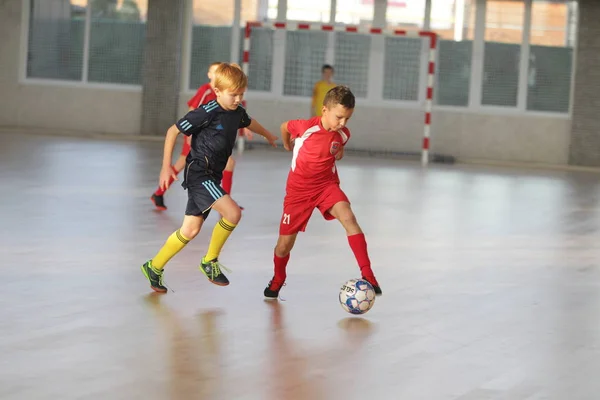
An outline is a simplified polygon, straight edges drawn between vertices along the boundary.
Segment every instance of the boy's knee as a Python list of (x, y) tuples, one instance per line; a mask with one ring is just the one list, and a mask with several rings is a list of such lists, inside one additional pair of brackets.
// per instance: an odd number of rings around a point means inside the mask
[(348, 209), (348, 211), (343, 213), (339, 218), (341, 223), (346, 227), (350, 227), (358, 225), (356, 217), (352, 211)]
[(237, 206), (233, 207), (225, 212), (222, 217), (229, 222), (236, 225), (240, 222), (242, 216), (241, 209)]
[(294, 244), (294, 240), (290, 240), (280, 239), (277, 243), (275, 249), (275, 255), (278, 257), (285, 257), (290, 253), (292, 249)]
[(349, 213), (345, 213), (340, 215), (339, 219), (347, 234), (351, 235), (363, 232), (362, 231), (353, 212), (350, 211)]
[(275, 255), (280, 258), (285, 257), (291, 252), (292, 246), (292, 245), (281, 244), (277, 244), (275, 248)]
[(180, 233), (186, 238), (189, 240), (195, 238), (198, 234), (201, 228), (197, 227), (187, 227), (183, 226), (180, 229)]

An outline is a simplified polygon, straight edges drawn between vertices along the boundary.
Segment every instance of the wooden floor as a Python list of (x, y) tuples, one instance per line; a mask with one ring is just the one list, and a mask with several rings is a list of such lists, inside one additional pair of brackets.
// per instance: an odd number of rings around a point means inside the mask
[(341, 283), (359, 274), (341, 226), (314, 214), (306, 233), (301, 235), (291, 257), (287, 286), (282, 292), (285, 302), (264, 302), (262, 292), (272, 273), (272, 259), (290, 153), (254, 149), (238, 157), (233, 196), (245, 209), (243, 219), (223, 251), (222, 262), (232, 270), (230, 287), (215, 287), (196, 269), (216, 220), (213, 214), (201, 234), (168, 264), (165, 280), (174, 291), (162, 296), (152, 294), (139, 268), (181, 223), (187, 195), (179, 185), (165, 196), (169, 211), (156, 213), (148, 199), (157, 182), (162, 144), (41, 136), (0, 134), (0, 253), (2, 264), (0, 323), (0, 399), (271, 399), (275, 400), (454, 399), (564, 400), (600, 398), (600, 240), (599, 174), (524, 170), (475, 166), (433, 166), (424, 170), (417, 163), (349, 157), (340, 162), (341, 180), (367, 237), (373, 265), (385, 294), (363, 318), (344, 313), (336, 298)]

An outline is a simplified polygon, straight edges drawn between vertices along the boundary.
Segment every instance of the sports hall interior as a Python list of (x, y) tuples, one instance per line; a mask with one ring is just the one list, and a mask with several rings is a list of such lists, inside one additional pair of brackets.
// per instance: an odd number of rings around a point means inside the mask
[[(592, 0), (5, 0), (0, 3), (0, 251), (3, 306), (0, 311), (0, 399), (277, 399), (572, 400), (600, 398), (600, 381), (591, 375), (600, 368), (600, 189), (600, 1)], [(168, 210), (157, 211), (149, 199), (158, 184), (166, 129), (187, 112), (187, 101), (207, 79), (206, 70), (213, 61), (239, 62), (247, 72), (249, 85), (246, 95), (248, 114), (278, 136), (282, 121), (309, 118), (312, 89), (325, 63), (335, 66), (334, 82), (350, 86), (357, 99), (344, 159), (336, 162), (342, 186), (365, 233), (373, 268), (384, 291), (367, 314), (351, 316), (337, 301), (341, 284), (360, 274), (341, 225), (315, 212), (291, 253), (287, 281), (278, 301), (264, 301), (263, 290), (273, 274), (273, 259), (291, 153), (269, 147), (261, 137), (237, 141), (232, 196), (244, 208), (242, 220), (223, 249), (221, 261), (231, 270), (229, 287), (212, 286), (197, 268), (218, 217), (211, 214), (199, 236), (170, 262), (164, 275), (170, 291), (162, 296), (151, 291), (139, 268), (181, 224), (188, 195), (178, 182), (164, 195)], [(435, 47), (428, 38), (418, 32), (435, 32)]]

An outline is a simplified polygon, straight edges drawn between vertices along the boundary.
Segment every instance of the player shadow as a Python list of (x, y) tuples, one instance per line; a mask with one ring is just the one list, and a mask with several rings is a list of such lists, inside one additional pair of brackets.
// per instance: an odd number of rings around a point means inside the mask
[(220, 398), (222, 385), (221, 375), (221, 356), (217, 320), (222, 311), (216, 310), (211, 310), (200, 312), (193, 321), (199, 324), (200, 332), (194, 332), (196, 328), (188, 329), (184, 326), (184, 320), (168, 307), (162, 303), (164, 297), (157, 293), (151, 293), (145, 296), (144, 300), (157, 318), (158, 323), (164, 331), (168, 345), (168, 374), (165, 374), (168, 382), (169, 399), (189, 399)]
[(269, 356), (266, 360), (268, 366), (265, 371), (269, 377), (268, 381), (271, 386), (265, 388), (268, 399), (279, 400), (283, 399), (288, 400), (323, 400), (328, 398), (324, 393), (323, 387), (324, 377), (313, 374), (314, 370), (321, 367), (319, 358), (320, 352), (306, 352), (294, 340), (289, 337), (284, 321), (282, 304), (276, 300), (265, 300), (265, 304), (270, 308), (269, 343), (267, 350)]

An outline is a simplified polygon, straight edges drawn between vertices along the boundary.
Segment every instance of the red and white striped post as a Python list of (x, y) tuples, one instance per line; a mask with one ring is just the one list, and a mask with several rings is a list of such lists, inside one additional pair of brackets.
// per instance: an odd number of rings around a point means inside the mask
[(369, 34), (379, 34), (389, 36), (421, 37), (429, 39), (429, 47), (428, 74), (425, 103), (425, 120), (422, 144), (422, 155), (421, 160), (423, 165), (427, 164), (429, 160), (431, 115), (433, 98), (433, 90), (435, 70), (435, 64), (437, 45), (437, 36), (434, 32), (426, 31), (409, 31), (396, 29), (364, 28), (350, 25), (342, 26), (328, 24), (314, 23), (280, 22), (271, 21), (267, 22), (247, 22), (245, 31), (242, 69), (247, 76), (249, 72), (250, 46), (250, 39), (252, 28), (257, 27), (288, 30), (292, 31), (297, 30), (307, 30), (336, 31)]

